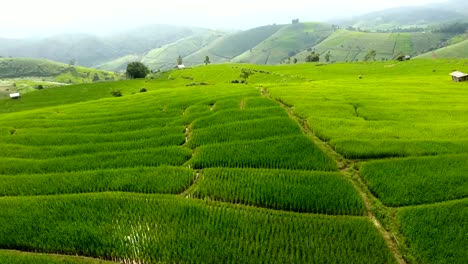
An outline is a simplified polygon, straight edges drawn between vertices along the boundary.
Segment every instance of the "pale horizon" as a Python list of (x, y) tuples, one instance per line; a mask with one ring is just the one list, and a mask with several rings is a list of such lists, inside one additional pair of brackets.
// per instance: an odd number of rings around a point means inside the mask
[(309, 22), (321, 22), (336, 18), (350, 17), (384, 9), (405, 6), (416, 6), (425, 4), (446, 2), (446, 0), (356, 0), (351, 2), (344, 0), (312, 1), (292, 0), (281, 3), (277, 1), (249, 1), (245, 0), (231, 1), (219, 1), (215, 2), (207, 0), (192, 1), (186, 0), (175, 0), (167, 4), (146, 0), (135, 0), (131, 2), (113, 1), (108, 0), (98, 1), (85, 0), (71, 4), (67, 1), (47, 0), (39, 1), (17, 0), (12, 2), (2, 3), (2, 21), (0, 25), (0, 37), (8, 38), (44, 37), (58, 34), (69, 33), (105, 34), (126, 30), (141, 26), (155, 24), (165, 24), (216, 29), (234, 29), (243, 30), (265, 25), (290, 23), (292, 19), (298, 19)]

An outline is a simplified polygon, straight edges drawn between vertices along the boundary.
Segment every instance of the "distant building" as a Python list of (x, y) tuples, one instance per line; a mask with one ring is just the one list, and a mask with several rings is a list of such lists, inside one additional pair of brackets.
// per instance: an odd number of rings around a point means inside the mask
[(180, 70), (182, 70), (186, 68), (185, 65), (181, 64), (182, 65), (178, 65), (177, 68)]
[(9, 98), (14, 99), (19, 99), (21, 97), (20, 93), (12, 93), (8, 95), (11, 97)]
[(456, 82), (461, 82), (468, 81), (468, 74), (467, 74), (459, 71), (455, 71), (450, 74), (452, 76), (452, 80)]

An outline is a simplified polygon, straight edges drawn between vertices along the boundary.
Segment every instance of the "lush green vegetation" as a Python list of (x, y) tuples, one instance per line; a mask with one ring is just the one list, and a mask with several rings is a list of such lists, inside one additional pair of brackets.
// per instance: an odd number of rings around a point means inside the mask
[(190, 162), (195, 168), (218, 167), (251, 168), (264, 168), (281, 169), (279, 168), (298, 170), (319, 170), (332, 171), (337, 170), (335, 162), (321, 151), (317, 146), (312, 143), (310, 139), (304, 136), (291, 136), (286, 137), (267, 139), (256, 141), (227, 143), (215, 144), (202, 146), (196, 149), (195, 154)]
[(391, 206), (399, 206), (430, 203), (450, 200), (468, 197), (468, 176), (466, 173), (468, 170), (468, 155), (458, 155), (456, 156), (444, 156), (417, 158), (401, 159), (386, 161), (376, 161), (363, 164), (361, 168), (361, 172), (363, 177), (367, 182), (372, 192), (384, 203)]
[[(439, 61), (415, 60), (407, 62), (389, 62), (327, 65), (319, 67), (312, 65), (276, 67), (276, 72), (284, 75), (284, 81), (263, 85), (273, 98), (277, 98), (288, 105), (294, 107), (294, 112), (308, 122), (317, 136), (335, 146), (338, 151), (349, 158), (380, 158), (392, 156), (428, 155), (459, 153), (467, 153), (466, 141), (468, 137), (468, 127), (466, 101), (468, 97), (467, 83), (453, 83), (448, 74), (455, 68), (463, 69), (467, 66), (467, 61), (437, 60)], [(262, 69), (271, 71), (275, 68), (262, 66)], [(369, 141), (370, 145), (362, 149)]]
[(16, 175), (1, 175), (0, 192), (0, 196), (48, 195), (56, 194), (79, 193), (113, 191), (119, 191), (145, 193), (177, 194), (182, 192), (189, 187), (193, 180), (194, 174), (192, 170), (184, 168), (162, 166), (164, 167), (142, 167), (131, 169), (108, 169), (102, 170), (82, 171), (67, 173), (24, 174)]
[(0, 98), (7, 97), (9, 93), (18, 92), (22, 94), (41, 89), (66, 85), (74, 83), (88, 83), (102, 81), (118, 80), (120, 78), (117, 74), (110, 72), (82, 67), (41, 59), (19, 58), (0, 58)]
[(289, 58), (306, 49), (314, 46), (328, 37), (333, 31), (332, 26), (327, 24), (313, 23), (299, 23), (297, 24), (287, 25), (253, 48), (234, 58), (233, 62), (238, 62), (262, 64), (277, 64), (282, 61)]
[(41, 251), (104, 257), (110, 259), (133, 261), (141, 261), (147, 263), (168, 262), (215, 263), (235, 262), (248, 263), (269, 262), (267, 263), (282, 263), (286, 262), (307, 263), (322, 261), (329, 263), (359, 262), (363, 260), (367, 263), (395, 263), (378, 231), (374, 229), (370, 220), (359, 217), (333, 217), (295, 214), (229, 206), (230, 205), (198, 202), (180, 197), (109, 193), (97, 194), (23, 198), (0, 198), (0, 246), (6, 248), (36, 249)]
[[(455, 263), (464, 257), (459, 247), (466, 244), (462, 238), (456, 236), (457, 245), (438, 232), (440, 223), (450, 226), (442, 214), (430, 216), (432, 208), (463, 208), (452, 199), (466, 199), (466, 163), (468, 151), (467, 83), (453, 83), (448, 74), (455, 68), (463, 70), (468, 64), (465, 60), (413, 60), (404, 62), (377, 62), (321, 65), (309, 64), (273, 66), (243, 65), (212, 65), (150, 74), (146, 79), (75, 85), (31, 92), (19, 100), (0, 100), (0, 197), (0, 212), (0, 248), (89, 256), (118, 261), (153, 263), (256, 263), (261, 262), (276, 263), (394, 263), (388, 236), (382, 236), (369, 217), (373, 212), (377, 218), (396, 215), (381, 222), (396, 235), (401, 247), (409, 249), (407, 257), (422, 263), (449, 259)], [(429, 237), (432, 233), (444, 251), (432, 251)], [(385, 207), (428, 204), (442, 201), (439, 205), (400, 208)], [(420, 237), (416, 230), (424, 223), (430, 225)], [(465, 223), (455, 216), (454, 230), (466, 233), (456, 225)], [(112, 91), (121, 91), (122, 97), (112, 97)], [(367, 187), (376, 198), (367, 196)], [(395, 159), (367, 161), (390, 157)], [(344, 156), (340, 158), (330, 147)]]
[(109, 264), (114, 262), (107, 261), (96, 259), (89, 258), (68, 256), (62, 255), (40, 254), (26, 253), (17, 251), (7, 250), (0, 250), (0, 263), (11, 264), (74, 264)]
[(466, 234), (468, 233), (468, 200), (464, 200), (456, 201), (440, 204), (429, 205), (399, 209), (397, 215), (403, 234), (407, 237), (408, 243), (419, 263), (435, 263), (439, 264), (446, 263), (464, 263), (468, 257), (468, 253), (465, 249), (468, 244), (468, 238)]
[(361, 215), (365, 213), (364, 204), (351, 183), (338, 173), (296, 171), (282, 170), (214, 168), (205, 170), (195, 192), (196, 197), (207, 198), (221, 201), (261, 206), (270, 208), (303, 212), (309, 212), (334, 215), (338, 214)]
[[(374, 59), (378, 61), (385, 60), (390, 60), (396, 58), (399, 54), (412, 55), (417, 55), (439, 47), (441, 46), (446, 38), (442, 33), (424, 33), (420, 32), (404, 33), (379, 33), (361, 32), (345, 30), (339, 30), (323, 41), (314, 46), (313, 49), (321, 55), (321, 61), (325, 63), (325, 54), (330, 52), (330, 61), (339, 62), (348, 62), (363, 61), (368, 53), (373, 50), (377, 52)], [(295, 56), (300, 62), (305, 62), (306, 57), (311, 52), (306, 50)]]
[(433, 51), (422, 55), (418, 56), (418, 58), (431, 58), (435, 59), (442, 58), (467, 58), (468, 56), (468, 40), (466, 40), (466, 35), (464, 35), (464, 41), (439, 49)]

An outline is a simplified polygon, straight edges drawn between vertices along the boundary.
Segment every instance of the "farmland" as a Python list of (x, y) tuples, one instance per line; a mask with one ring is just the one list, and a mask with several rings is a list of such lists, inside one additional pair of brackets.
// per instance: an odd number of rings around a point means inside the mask
[[(19, 100), (0, 100), (0, 248), (20, 251), (0, 251), (0, 263), (14, 261), (21, 263), (104, 263), (110, 261), (125, 263), (461, 263), (466, 259), (466, 217), (468, 141), (468, 84), (451, 82), (448, 74), (454, 67), (461, 70), (468, 67), (466, 60), (415, 60), (407, 62), (381, 62), (320, 65), (310, 64), (271, 66), (231, 64), (206, 66), (156, 73), (145, 79), (73, 85), (31, 92)], [(110, 92), (120, 90), (123, 96), (114, 98)], [(87, 257), (65, 259), (72, 255)], [(33, 254), (21, 252), (51, 253)]]

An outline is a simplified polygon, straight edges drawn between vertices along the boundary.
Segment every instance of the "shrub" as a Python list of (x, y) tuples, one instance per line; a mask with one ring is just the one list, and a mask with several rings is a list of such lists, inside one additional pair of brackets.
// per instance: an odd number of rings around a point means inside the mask
[(122, 95), (121, 91), (119, 90), (115, 90), (111, 92), (111, 95), (115, 97), (121, 97)]
[(147, 92), (147, 89), (145, 88), (141, 88), (140, 91), (140, 93)]

